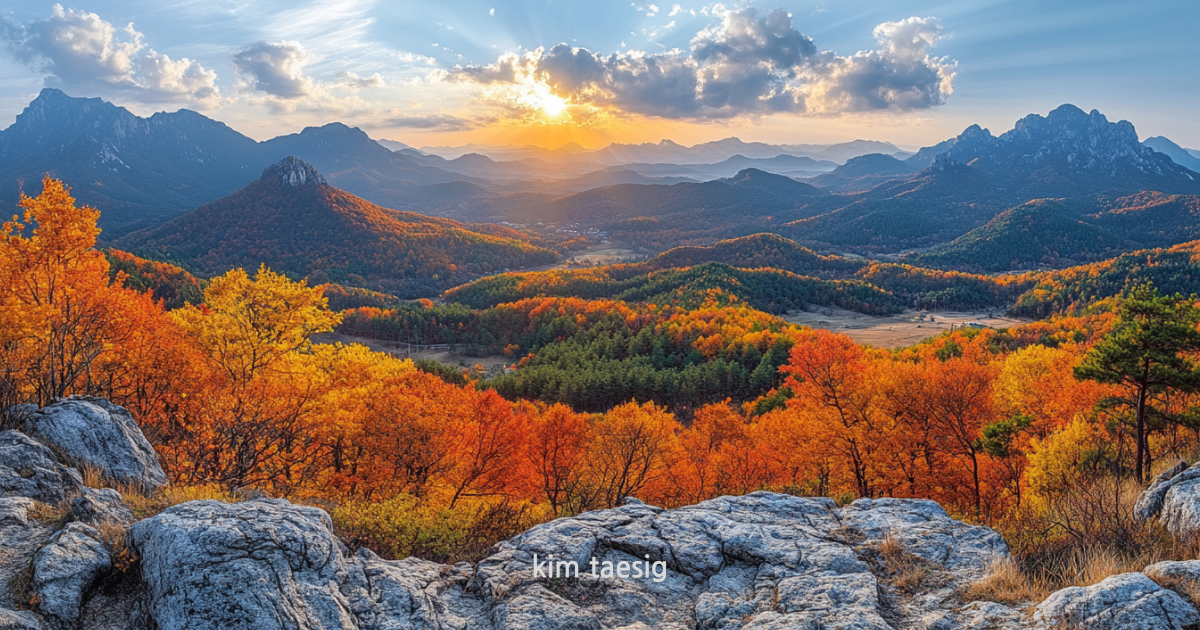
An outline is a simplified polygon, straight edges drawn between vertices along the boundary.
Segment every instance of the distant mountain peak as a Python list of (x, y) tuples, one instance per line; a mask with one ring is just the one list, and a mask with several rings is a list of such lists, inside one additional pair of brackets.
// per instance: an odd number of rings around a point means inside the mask
[(326, 181), (315, 167), (293, 156), (289, 156), (264, 169), (260, 179), (264, 181), (276, 181), (286, 186), (295, 186), (293, 187), (327, 185)]

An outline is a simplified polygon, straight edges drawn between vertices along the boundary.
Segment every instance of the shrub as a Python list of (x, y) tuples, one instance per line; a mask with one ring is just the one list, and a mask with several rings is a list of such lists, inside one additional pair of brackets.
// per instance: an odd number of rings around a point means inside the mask
[(462, 501), (453, 508), (426, 503), (411, 495), (401, 494), (382, 502), (349, 501), (334, 509), (332, 515), (336, 532), (352, 547), (367, 547), (385, 558), (396, 559), (412, 556), (443, 563), (481, 560), (493, 543), (513, 537), (532, 526), (550, 519), (549, 511), (542, 506), (501, 499), (479, 499)]

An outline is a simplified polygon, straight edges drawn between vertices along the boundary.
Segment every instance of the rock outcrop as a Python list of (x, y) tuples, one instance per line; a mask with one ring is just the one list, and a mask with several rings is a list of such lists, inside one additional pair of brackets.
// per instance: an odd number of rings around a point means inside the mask
[(257, 500), (235, 505), (205, 499), (174, 506), (154, 517), (135, 524), (129, 531), (130, 541), (141, 558), (143, 578), (147, 586), (149, 611), (160, 630), (211, 628), (258, 630), (291, 628), (326, 629), (359, 627), (339, 586), (347, 581), (347, 563), (340, 544), (333, 535), (331, 519), (323, 510), (292, 505), (284, 500)]
[[(176, 506), (131, 528), (131, 541), (141, 556), (150, 613), (161, 630), (201, 627), (246, 628), (423, 628), (452, 627), (535, 628), (739, 628), (830, 627), (886, 630), (950, 605), (956, 588), (981, 575), (990, 559), (1008, 553), (1003, 540), (992, 530), (951, 520), (934, 502), (893, 500), (861, 501), (840, 510), (832, 500), (757, 493), (743, 497), (726, 497), (675, 510), (663, 510), (631, 500), (625, 506), (552, 521), (501, 544), (480, 564), (449, 567), (418, 560), (387, 562), (365, 552), (349, 557), (332, 533), (330, 519), (324, 512), (278, 500), (257, 500), (239, 504), (199, 501)], [(901, 553), (921, 571), (919, 598), (894, 585), (887, 553)], [(574, 562), (579, 572), (549, 577), (534, 574), (536, 562)], [(644, 577), (632, 579), (634, 563)], [(895, 550), (880, 549), (887, 539)]]
[(100, 578), (109, 572), (112, 566), (112, 557), (100, 533), (92, 527), (81, 523), (72, 522), (53, 536), (47, 545), (40, 550), (34, 558), (31, 588), (36, 597), (38, 611), (54, 629), (72, 630), (78, 626), (81, 612), (86, 596)]
[(1036, 607), (1033, 619), (1044, 627), (1078, 628), (1082, 630), (1189, 630), (1200, 623), (1200, 616), (1194, 606), (1175, 593), (1162, 587), (1142, 573), (1126, 573), (1110, 577), (1093, 586), (1067, 588), (1053, 594)]
[(31, 612), (25, 611), (17, 611), (0, 608), (0, 630), (44, 630), (45, 627), (39, 618)]
[(1180, 461), (1176, 465), (1154, 478), (1146, 490), (1139, 496), (1135, 506), (1136, 517), (1146, 520), (1157, 517), (1159, 522), (1179, 541), (1190, 541), (1200, 537), (1200, 466), (1189, 467), (1187, 463)]
[(107, 523), (127, 527), (135, 522), (136, 518), (132, 510), (124, 501), (121, 495), (117, 491), (110, 489), (98, 489), (84, 488), (81, 496), (77, 497), (72, 501), (69, 515), (73, 520), (96, 526)]
[(83, 487), (81, 476), (77, 470), (63, 466), (48, 447), (17, 431), (6, 431), (0, 434), (0, 496), (12, 496), (25, 497), (53, 505), (67, 500), (79, 494)]
[[(53, 532), (51, 527), (38, 521), (31, 513), (35, 505), (33, 499), (17, 496), (0, 497), (0, 609), (15, 607), (24, 594), (17, 592), (14, 586), (19, 580), (15, 579), (29, 567), (34, 556), (40, 547)], [(4, 617), (0, 613), (0, 630), (6, 627), (3, 622)]]
[(48, 442), (77, 464), (94, 466), (100, 473), (117, 482), (133, 484), (153, 491), (167, 484), (167, 479), (159, 463), (157, 455), (128, 411), (101, 398), (71, 397), (43, 408), (26, 418), (25, 423), (28, 433)]

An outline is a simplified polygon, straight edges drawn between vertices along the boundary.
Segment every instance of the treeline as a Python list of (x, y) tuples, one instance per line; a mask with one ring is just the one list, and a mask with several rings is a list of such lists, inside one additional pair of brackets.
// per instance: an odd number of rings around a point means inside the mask
[(884, 263), (873, 263), (856, 273), (854, 277), (869, 284), (887, 290), (913, 308), (935, 310), (1002, 308), (1011, 303), (1015, 297), (1032, 285), (1033, 281), (1028, 277), (997, 277), (953, 271), (943, 271), (902, 264)]
[(441, 296), (445, 301), (462, 303), (474, 308), (484, 308), (532, 297), (574, 297), (669, 304), (687, 307), (702, 304), (716, 291), (726, 299), (734, 298), (766, 312), (781, 313), (791, 310), (803, 310), (811, 305), (836, 307), (874, 315), (898, 313), (904, 309), (903, 302), (883, 290), (861, 282), (819, 279), (776, 269), (742, 269), (722, 263), (711, 262), (691, 267), (667, 269), (646, 273), (634, 265), (616, 265), (594, 269), (503, 274), (489, 277), (452, 289)]

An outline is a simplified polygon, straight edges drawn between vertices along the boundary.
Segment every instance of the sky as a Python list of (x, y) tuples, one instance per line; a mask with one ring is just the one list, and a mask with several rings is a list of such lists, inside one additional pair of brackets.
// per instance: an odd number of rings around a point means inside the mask
[(910, 149), (937, 143), (976, 123), (1001, 134), (1019, 118), (1067, 103), (1133, 122), (1142, 138), (1163, 134), (1186, 148), (1200, 148), (1200, 36), (1200, 3), (1183, 1), (981, 0), (962, 2), (875, 0), (683, 2), (524, 0), (385, 1), (381, 0), (84, 0), (67, 3), (0, 1), (0, 126), (8, 126), (42, 87), (55, 87), (73, 96), (104, 98), (142, 115), (188, 107), (259, 140), (337, 121), (410, 145), (531, 144), (553, 148), (572, 142), (594, 149), (613, 142), (638, 143), (669, 139), (686, 145), (729, 137), (772, 143), (831, 143), (860, 139), (883, 140)]

